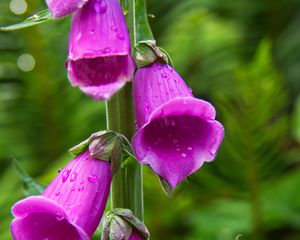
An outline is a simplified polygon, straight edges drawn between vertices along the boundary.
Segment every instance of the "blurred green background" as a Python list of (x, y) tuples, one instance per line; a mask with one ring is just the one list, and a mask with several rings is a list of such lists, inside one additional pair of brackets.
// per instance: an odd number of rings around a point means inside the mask
[[(144, 168), (145, 209), (146, 223), (151, 232), (153, 240), (233, 240), (238, 234), (243, 236), (239, 239), (296, 240), (300, 239), (300, 74), (300, 0), (295, 0), (148, 0), (149, 13), (155, 15), (150, 21), (159, 45), (167, 49), (172, 57), (175, 67), (192, 88), (195, 95), (212, 102), (216, 107), (219, 120), (225, 125), (226, 135), (216, 160), (206, 165), (180, 185), (172, 199), (168, 199), (162, 191), (156, 178), (148, 169)], [(86, 138), (93, 132), (105, 128), (105, 107), (103, 103), (96, 103), (71, 87), (67, 79), (64, 64), (67, 54), (68, 33), (70, 17), (61, 20), (22, 30), (6, 33), (0, 32), (0, 240), (10, 239), (9, 226), (11, 219), (10, 208), (14, 202), (23, 197), (22, 185), (12, 164), (12, 158), (17, 159), (25, 170), (42, 183), (47, 184), (71, 157), (67, 152), (69, 148)], [(18, 22), (46, 7), (43, 0), (0, 0), (0, 26)]]

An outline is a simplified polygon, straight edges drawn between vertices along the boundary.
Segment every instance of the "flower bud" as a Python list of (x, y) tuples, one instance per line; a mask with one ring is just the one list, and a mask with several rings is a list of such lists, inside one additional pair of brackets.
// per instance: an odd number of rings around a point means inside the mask
[(148, 230), (144, 224), (139, 219), (134, 216), (132, 212), (128, 209), (115, 208), (107, 213), (104, 219), (103, 227), (102, 236), (101, 240), (145, 240), (149, 239), (150, 235)]

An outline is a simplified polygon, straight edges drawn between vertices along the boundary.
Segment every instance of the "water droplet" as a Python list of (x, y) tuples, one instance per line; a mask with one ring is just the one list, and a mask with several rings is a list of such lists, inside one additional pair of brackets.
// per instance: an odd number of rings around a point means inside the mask
[(94, 35), (95, 34), (95, 30), (93, 28), (90, 32), (91, 35)]
[(70, 174), (71, 170), (64, 170), (62, 173), (62, 181), (63, 183), (66, 182)]
[(111, 29), (112, 31), (116, 32), (118, 30), (117, 26), (112, 26)]
[(215, 155), (217, 151), (218, 147), (218, 143), (216, 139), (215, 139), (213, 143), (211, 144), (210, 149), (209, 151), (211, 155)]
[(77, 35), (75, 40), (78, 41), (81, 39), (82, 35), (82, 33), (80, 31), (78, 35)]
[(134, 127), (137, 131), (138, 129), (138, 124), (136, 120), (134, 123)]
[(166, 73), (162, 73), (161, 76), (164, 78), (168, 78), (168, 75)]
[(59, 168), (57, 171), (59, 174), (62, 170), (62, 168)]
[(190, 93), (194, 92), (193, 91), (192, 88), (189, 88)]
[(98, 182), (97, 181), (98, 179), (96, 175), (92, 174), (88, 177), (88, 181), (92, 183)]
[(55, 193), (55, 196), (59, 196), (60, 195), (60, 191), (59, 191)]
[(78, 192), (82, 192), (84, 190), (84, 186), (82, 185), (78, 188)]
[(63, 214), (59, 212), (56, 213), (56, 218), (58, 221), (62, 221), (64, 218)]
[(78, 174), (75, 172), (74, 171), (71, 175), (70, 180), (70, 182), (74, 182), (76, 179)]
[(161, 70), (162, 69), (161, 65), (157, 63), (157, 69)]
[(185, 158), (187, 155), (186, 153), (182, 153), (181, 156)]
[(74, 186), (71, 190), (71, 191), (75, 191), (75, 187)]
[(125, 40), (125, 35), (120, 33), (116, 36), (121, 40)]
[(150, 107), (149, 103), (145, 103), (145, 110), (148, 111)]
[(180, 148), (176, 148), (176, 151), (180, 151)]
[(188, 150), (191, 151), (194, 149), (192, 147), (188, 147)]
[(104, 50), (104, 53), (108, 53), (111, 52), (111, 48), (110, 47), (106, 47)]
[(105, 2), (106, 1), (101, 0), (97, 0), (94, 5), (94, 8), (96, 12), (101, 13), (101, 14), (106, 12), (107, 8), (107, 6)]
[(171, 72), (173, 72), (173, 68), (169, 65), (167, 65), (167, 69)]

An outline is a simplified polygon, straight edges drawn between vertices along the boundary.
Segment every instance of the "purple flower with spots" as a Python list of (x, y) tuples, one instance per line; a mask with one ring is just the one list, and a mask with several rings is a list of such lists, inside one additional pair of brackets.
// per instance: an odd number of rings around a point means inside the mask
[(138, 129), (133, 139), (133, 146), (137, 159), (140, 163), (149, 165), (153, 170), (157, 174), (165, 180), (171, 188), (175, 188), (180, 182), (200, 168), (204, 162), (211, 162), (215, 157), (218, 149), (224, 135), (224, 128), (215, 118), (216, 113), (214, 107), (209, 103), (203, 100), (195, 98), (181, 77), (168, 65), (155, 63), (150, 66), (138, 69), (133, 82), (133, 92), (137, 125)]
[(135, 67), (133, 60), (130, 54), (130, 42), (129, 33), (121, 7), (118, 0), (89, 0), (84, 6), (73, 15), (69, 43), (69, 55), (67, 61), (67, 66), (69, 78), (73, 86), (77, 86), (87, 95), (96, 100), (104, 100), (108, 99), (125, 85), (132, 78)]
[(95, 231), (101, 219), (108, 198), (112, 176), (109, 162), (95, 159), (91, 157), (88, 151), (84, 151), (65, 166), (47, 188), (41, 196), (32, 196), (18, 202), (12, 207), (12, 212), (15, 217), (11, 225), (11, 229), (14, 240), (39, 240), (43, 239), (54, 240), (88, 240)]
[(53, 17), (57, 18), (66, 16), (67, 15), (71, 14), (81, 8), (88, 0), (46, 0), (46, 2), (53, 16)]

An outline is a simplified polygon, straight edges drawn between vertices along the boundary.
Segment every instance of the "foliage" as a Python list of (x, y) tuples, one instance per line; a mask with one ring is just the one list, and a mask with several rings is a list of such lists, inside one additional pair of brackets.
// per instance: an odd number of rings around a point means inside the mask
[[(226, 133), (225, 140), (215, 162), (206, 165), (179, 187), (171, 200), (164, 195), (156, 178), (148, 169), (144, 167), (144, 178), (146, 216), (145, 220), (153, 239), (179, 239), (230, 240), (241, 234), (240, 239), (281, 239), (292, 240), (300, 238), (300, 197), (298, 187), (300, 183), (299, 162), (300, 97), (299, 93), (300, 31), (298, 27), (300, 19), (300, 2), (296, 0), (264, 1), (259, 0), (247, 1), (191, 0), (187, 1), (171, 0), (147, 0), (149, 11), (156, 18), (149, 18), (159, 45), (170, 53), (175, 67), (193, 89), (194, 94), (212, 102), (216, 107), (220, 121), (225, 125)], [(93, 102), (69, 84), (64, 67), (67, 50), (67, 41), (70, 18), (65, 19), (14, 32), (0, 32), (0, 182), (0, 240), (10, 239), (9, 226), (11, 219), (10, 206), (22, 196), (22, 187), (12, 163), (11, 157), (15, 158), (23, 168), (42, 183), (47, 184), (70, 157), (66, 150), (88, 137), (92, 132), (105, 129), (105, 115), (104, 104)], [(9, 0), (0, 2), (0, 27), (21, 21), (46, 7), (43, 0), (27, 1), (28, 9), (24, 15), (16, 16), (9, 9)], [(22, 54), (31, 54), (35, 60), (35, 67), (32, 71), (22, 72), (16, 63)]]

